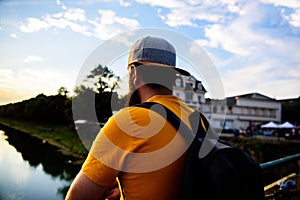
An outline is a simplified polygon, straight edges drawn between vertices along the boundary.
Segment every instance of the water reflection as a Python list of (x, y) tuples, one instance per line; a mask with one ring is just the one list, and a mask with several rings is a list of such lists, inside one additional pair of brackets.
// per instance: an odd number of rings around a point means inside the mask
[[(74, 160), (74, 158), (70, 156), (65, 156), (56, 148), (36, 138), (30, 136), (24, 133), (9, 129), (5, 129), (5, 132), (0, 129), (0, 199), (31, 199), (29, 200), (38, 199), (64, 199), (65, 194), (69, 187), (71, 182), (78, 171), (81, 165), (75, 165), (70, 162)], [(3, 127), (0, 128), (4, 130)]]

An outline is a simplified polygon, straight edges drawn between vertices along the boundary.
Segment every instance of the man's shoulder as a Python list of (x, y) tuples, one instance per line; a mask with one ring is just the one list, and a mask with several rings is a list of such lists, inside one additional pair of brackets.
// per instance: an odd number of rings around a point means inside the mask
[(116, 119), (128, 119), (126, 120), (133, 119), (138, 119), (145, 118), (149, 116), (149, 112), (152, 112), (148, 109), (136, 106), (131, 106), (119, 110), (119, 111), (114, 114), (113, 118)]

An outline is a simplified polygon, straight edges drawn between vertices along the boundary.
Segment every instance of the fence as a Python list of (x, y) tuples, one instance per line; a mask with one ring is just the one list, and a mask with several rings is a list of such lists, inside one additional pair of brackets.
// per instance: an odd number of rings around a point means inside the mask
[(265, 186), (264, 188), (265, 194), (265, 199), (268, 200), (300, 200), (300, 176), (299, 172), (300, 168), (300, 153), (293, 155), (289, 156), (268, 162), (264, 163), (260, 165), (263, 172), (277, 168), (291, 163), (296, 165), (296, 170), (293, 172), (286, 175), (274, 182)]

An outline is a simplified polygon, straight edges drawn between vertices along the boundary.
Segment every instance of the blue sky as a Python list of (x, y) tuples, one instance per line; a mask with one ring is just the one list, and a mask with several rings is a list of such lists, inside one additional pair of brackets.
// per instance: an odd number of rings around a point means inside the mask
[(44, 0), (29, 1), (1, 0), (0, 5), (0, 104), (5, 104), (31, 98), (41, 93), (48, 94), (57, 94), (57, 91), (62, 85), (72, 92), (74, 88), (77, 76), (84, 62), (95, 49), (105, 41), (124, 32), (151, 27), (173, 30), (190, 38), (203, 48), (212, 60), (223, 82), (225, 96), (233, 96), (253, 92), (257, 92), (272, 98), (280, 99), (300, 97), (300, 1), (296, 0), (250, 0), (191, 0), (187, 1), (177, 0), (89, 0), (85, 1), (77, 0), (66, 1)]

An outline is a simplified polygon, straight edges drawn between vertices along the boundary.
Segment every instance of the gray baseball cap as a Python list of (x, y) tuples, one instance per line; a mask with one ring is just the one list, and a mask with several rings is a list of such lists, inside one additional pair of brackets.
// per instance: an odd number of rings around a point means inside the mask
[(174, 69), (180, 73), (181, 75), (190, 76), (190, 73), (185, 70), (175, 67), (176, 63), (176, 51), (173, 45), (166, 40), (162, 38), (154, 37), (150, 36), (146, 36), (136, 41), (132, 46), (129, 53), (128, 60), (128, 65), (129, 65), (135, 62), (148, 63), (152, 63), (150, 64), (157, 63), (159, 67), (160, 66), (165, 67), (169, 67)]

